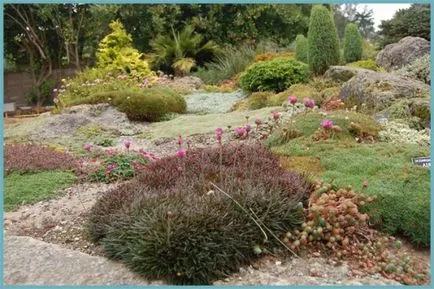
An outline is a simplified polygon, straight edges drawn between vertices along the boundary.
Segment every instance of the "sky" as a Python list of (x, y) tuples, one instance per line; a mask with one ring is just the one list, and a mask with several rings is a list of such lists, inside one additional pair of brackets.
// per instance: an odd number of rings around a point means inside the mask
[(360, 4), (358, 5), (358, 9), (359, 11), (363, 11), (365, 5), (368, 6), (368, 9), (372, 9), (374, 13), (373, 15), (375, 23), (374, 27), (378, 32), (378, 27), (381, 23), (381, 20), (388, 20), (392, 18), (395, 13), (396, 12), (400, 9), (404, 9), (410, 7), (411, 4), (396, 4), (390, 3), (388, 4)]

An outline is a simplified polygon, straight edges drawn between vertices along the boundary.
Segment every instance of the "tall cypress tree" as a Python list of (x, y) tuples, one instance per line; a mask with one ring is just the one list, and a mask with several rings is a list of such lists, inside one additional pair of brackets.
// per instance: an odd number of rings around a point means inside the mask
[(356, 25), (351, 23), (346, 26), (345, 30), (344, 47), (344, 59), (346, 63), (354, 62), (360, 60), (362, 56), (363, 48), (363, 43), (362, 38), (360, 34)]
[(323, 5), (315, 5), (312, 9), (310, 20), (308, 35), (308, 50), (309, 68), (314, 75), (322, 75), (331, 65), (335, 65), (339, 63), (339, 40), (336, 28), (332, 17), (329, 11)]

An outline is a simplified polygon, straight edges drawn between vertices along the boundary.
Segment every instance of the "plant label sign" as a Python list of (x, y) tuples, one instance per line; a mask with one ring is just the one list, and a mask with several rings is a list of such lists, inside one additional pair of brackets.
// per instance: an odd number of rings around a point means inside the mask
[(430, 157), (419, 157), (417, 158), (412, 158), (412, 163), (419, 166), (426, 167), (430, 168)]

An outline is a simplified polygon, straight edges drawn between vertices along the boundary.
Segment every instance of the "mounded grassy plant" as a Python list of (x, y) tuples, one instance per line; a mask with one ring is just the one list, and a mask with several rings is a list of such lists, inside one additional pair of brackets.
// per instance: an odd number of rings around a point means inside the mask
[[(163, 159), (146, 167), (140, 176), (131, 182), (109, 192), (99, 200), (92, 209), (88, 225), (88, 231), (92, 239), (100, 242), (111, 257), (121, 259), (137, 272), (151, 279), (166, 279), (175, 284), (210, 284), (215, 280), (237, 270), (240, 266), (253, 260), (264, 250), (272, 250), (280, 245), (270, 232), (276, 236), (280, 236), (301, 223), (304, 217), (299, 202), (306, 201), (310, 185), (299, 175), (286, 171), (280, 167), (277, 159), (268, 150), (261, 146), (228, 145), (221, 148), (212, 148), (190, 151), (182, 158), (176, 156)], [(217, 184), (225, 193), (212, 186), (210, 182)]]
[(183, 97), (171, 90), (166, 88), (148, 88), (146, 89), (129, 89), (117, 91), (111, 91), (94, 94), (92, 97), (88, 98), (88, 103), (93, 104), (104, 102), (108, 102), (112, 104), (122, 112), (126, 113), (127, 117), (133, 120), (158, 121), (166, 114), (170, 112), (183, 113), (186, 111), (186, 103)]
[(252, 65), (240, 76), (240, 86), (245, 90), (250, 92), (261, 91), (270, 91), (279, 92), (284, 90), (290, 86), (297, 83), (304, 83), (308, 81), (309, 74), (307, 65), (291, 58), (277, 58), (270, 61), (259, 62)]
[(306, 63), (308, 63), (308, 49), (309, 45), (308, 44), (308, 40), (304, 35), (300, 34), (301, 35), (297, 35), (296, 40), (296, 59), (299, 61)]
[(344, 43), (344, 61), (347, 63), (353, 62), (361, 60), (363, 51), (363, 41), (356, 24), (351, 23), (346, 26), (345, 30)]
[(309, 68), (314, 75), (322, 75), (331, 65), (335, 65), (339, 63), (339, 40), (336, 28), (332, 17), (329, 11), (323, 5), (316, 5), (312, 7), (308, 35), (308, 42)]

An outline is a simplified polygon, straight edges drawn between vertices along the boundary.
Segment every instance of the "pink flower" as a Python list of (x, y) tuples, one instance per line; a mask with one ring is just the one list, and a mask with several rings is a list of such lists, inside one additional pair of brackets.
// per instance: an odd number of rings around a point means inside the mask
[(255, 122), (256, 125), (258, 126), (262, 124), (263, 123), (261, 119), (256, 119)]
[(183, 142), (182, 137), (183, 136), (178, 136), (178, 138), (177, 142), (178, 146), (181, 146)]
[(178, 149), (177, 156), (181, 158), (185, 157), (186, 153), (185, 150), (181, 149), (179, 151)]
[(221, 129), (223, 128), (217, 128), (216, 131), (216, 137), (219, 143), (221, 143), (223, 130)]
[(297, 97), (295, 96), (290, 96), (289, 95), (288, 100), (293, 106), (297, 101)]
[(331, 129), (333, 126), (333, 122), (330, 120), (323, 120), (323, 122), (322, 120), (320, 124), (323, 128), (327, 129)]
[(304, 101), (304, 103), (305, 107), (309, 108), (313, 108), (315, 106), (315, 102), (314, 100), (309, 98), (305, 98)]
[(84, 144), (84, 149), (89, 152), (91, 151), (92, 145), (93, 144), (89, 144), (88, 143)]
[(273, 118), (276, 122), (280, 117), (281, 116), (280, 112), (273, 111), (272, 114), (273, 114)]
[(106, 169), (106, 173), (109, 174), (111, 173), (114, 168), (116, 168), (117, 165), (113, 163), (109, 165)]
[(130, 140), (126, 140), (125, 139), (124, 144), (127, 149), (128, 151), (131, 145), (131, 141)]
[(113, 156), (115, 153), (114, 149), (109, 149), (106, 151), (109, 156)]
[(81, 167), (83, 165), (84, 161), (85, 160), (81, 159), (77, 162), (80, 164)]
[(248, 134), (251, 130), (251, 128), (250, 124), (246, 124), (244, 128), (245, 128), (245, 129)]
[(236, 135), (239, 137), (243, 137), (246, 133), (246, 129), (243, 127), (238, 127), (240, 128), (236, 128), (235, 131)]

